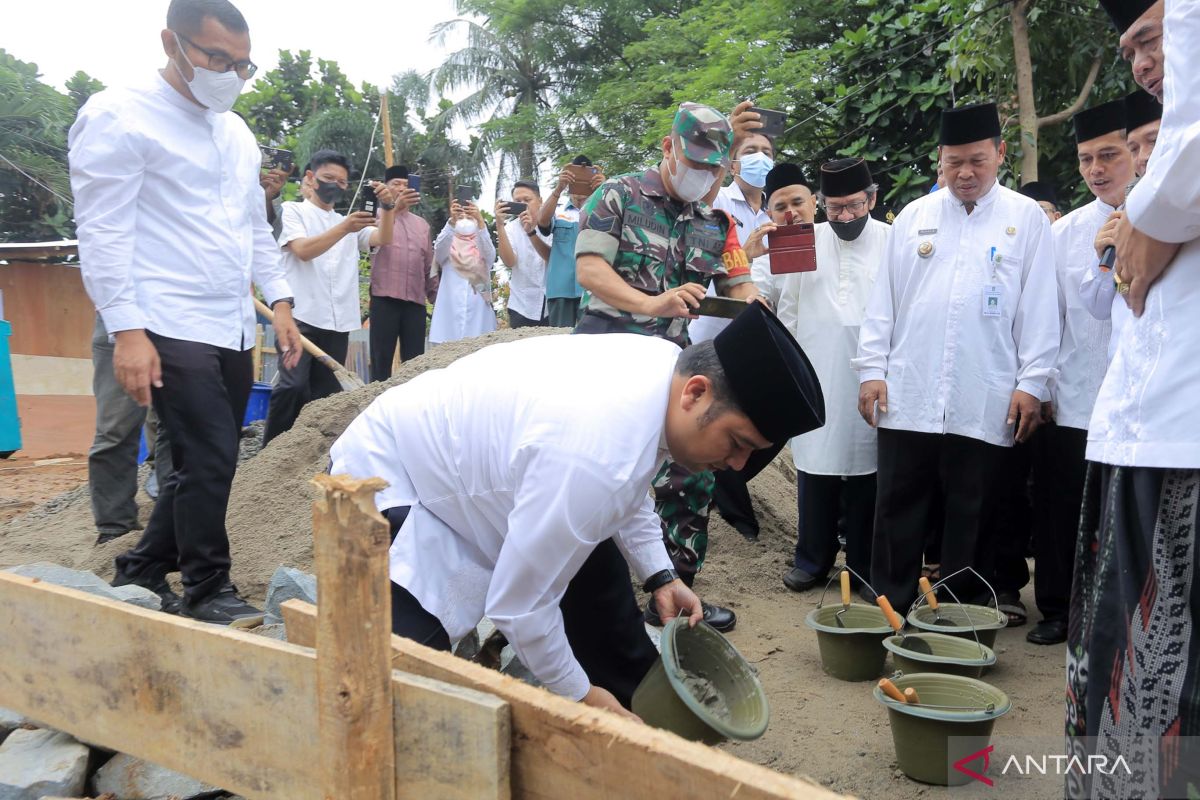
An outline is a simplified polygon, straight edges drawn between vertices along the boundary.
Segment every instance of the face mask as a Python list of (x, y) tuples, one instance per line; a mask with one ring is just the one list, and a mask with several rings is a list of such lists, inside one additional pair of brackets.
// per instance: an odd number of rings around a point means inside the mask
[(676, 197), (685, 202), (695, 202), (706, 195), (709, 191), (716, 179), (716, 175), (705, 170), (691, 168), (674, 158), (675, 169), (671, 177), (672, 188)]
[(838, 238), (844, 241), (852, 241), (858, 238), (864, 230), (869, 218), (870, 214), (864, 214), (863, 216), (853, 220), (844, 222), (840, 221), (830, 221), (831, 228)]
[[(230, 110), (238, 97), (244, 85), (245, 81), (233, 70), (221, 73), (195, 66), (187, 56), (177, 34), (176, 39), (180, 53), (194, 72), (193, 80), (186, 82), (194, 98), (201, 104), (216, 113), (223, 113)], [(181, 77), (185, 77), (183, 71), (172, 61)]]
[(477, 225), (474, 220), (466, 219), (461, 219), (455, 222), (454, 229), (455, 233), (460, 235), (467, 236), (474, 235), (477, 231)]
[(739, 160), (739, 176), (745, 183), (756, 188), (761, 188), (765, 186), (767, 173), (775, 166), (773, 159), (764, 153), (751, 153), (746, 155)]
[(316, 180), (316, 188), (315, 193), (322, 203), (329, 205), (333, 205), (343, 198), (346, 190), (341, 187), (336, 183)]

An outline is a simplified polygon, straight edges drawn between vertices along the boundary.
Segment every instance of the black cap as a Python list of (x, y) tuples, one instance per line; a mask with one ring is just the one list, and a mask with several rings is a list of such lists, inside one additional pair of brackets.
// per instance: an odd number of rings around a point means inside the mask
[(1145, 125), (1162, 119), (1163, 105), (1157, 98), (1142, 89), (1138, 89), (1124, 98), (1127, 131), (1133, 131)]
[(1126, 116), (1124, 100), (1119, 99), (1100, 104), (1079, 112), (1072, 117), (1073, 124), (1077, 145), (1086, 142), (1116, 131), (1124, 131), (1126, 127)]
[(792, 185), (802, 185), (811, 190), (811, 186), (807, 180), (801, 167), (793, 163), (777, 163), (767, 174), (764, 189), (765, 196), (768, 201), (774, 191)]
[(409, 171), (407, 167), (403, 165), (394, 165), (386, 168), (384, 182), (388, 182), (394, 179), (407, 179), (409, 175)]
[(939, 144), (952, 146), (972, 143), (1001, 136), (1000, 120), (995, 103), (987, 102), (942, 111)]
[(844, 158), (827, 162), (820, 168), (820, 190), (825, 197), (844, 197), (867, 190), (873, 183), (871, 171), (863, 158)]
[(776, 316), (759, 303), (750, 303), (750, 308), (742, 313), (714, 338), (713, 345), (738, 406), (770, 442), (777, 444), (822, 426), (826, 420), (823, 396), (818, 378), (811, 364), (796, 340)]
[(1047, 182), (1037, 181), (1032, 181), (1020, 186), (1019, 193), (1039, 202), (1047, 202), (1056, 207), (1058, 205), (1055, 188)]
[(587, 155), (581, 154), (575, 157), (571, 162), (573, 165), (590, 167), (594, 165), (592, 161)]
[(1155, 4), (1155, 0), (1100, 0), (1100, 5), (1108, 14), (1119, 36), (1124, 34), (1141, 16)]

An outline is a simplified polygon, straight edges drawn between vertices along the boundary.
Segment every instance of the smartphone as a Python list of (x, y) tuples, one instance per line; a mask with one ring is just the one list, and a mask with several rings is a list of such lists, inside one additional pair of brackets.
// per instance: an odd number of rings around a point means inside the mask
[(407, 188), (410, 190), (420, 192), (421, 176), (417, 174), (410, 174), (407, 179)]
[(280, 169), (290, 173), (292, 169), (294, 161), (292, 152), (287, 150), (260, 145), (260, 150), (262, 154), (262, 169), (269, 170)]
[(598, 171), (598, 167), (571, 164), (567, 166), (566, 170), (571, 176), (570, 182), (568, 188), (569, 193), (573, 195), (590, 195), (592, 192), (591, 181), (593, 177)]
[(787, 114), (780, 111), (756, 107), (752, 107), (747, 110), (760, 114), (763, 127), (754, 132), (760, 133), (772, 138), (780, 136), (784, 133), (785, 126), (787, 118)]
[(456, 189), (455, 194), (455, 198), (460, 205), (464, 205), (469, 203), (473, 203), (476, 192), (475, 187), (459, 185)]
[(505, 202), (508, 215), (515, 218), (528, 209), (528, 204), (514, 201)]
[(373, 188), (369, 183), (365, 183), (362, 188), (360, 204), (359, 210), (375, 215), (377, 211), (378, 205), (377, 197)]
[(749, 304), (742, 300), (727, 298), (706, 296), (700, 300), (699, 308), (694, 311), (698, 315), (734, 319), (748, 308)]

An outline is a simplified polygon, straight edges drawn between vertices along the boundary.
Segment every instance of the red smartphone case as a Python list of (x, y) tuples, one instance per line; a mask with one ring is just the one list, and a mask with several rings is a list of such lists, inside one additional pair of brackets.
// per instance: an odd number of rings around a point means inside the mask
[(770, 270), (771, 274), (783, 274), (812, 271), (816, 271), (815, 235), (813, 223), (800, 223), (780, 226), (768, 235)]

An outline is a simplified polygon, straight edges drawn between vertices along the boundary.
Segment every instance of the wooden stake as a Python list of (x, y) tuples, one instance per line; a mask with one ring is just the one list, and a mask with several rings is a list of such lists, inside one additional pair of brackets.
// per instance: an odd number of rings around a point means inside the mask
[(384, 155), (385, 165), (389, 167), (393, 166), (394, 159), (393, 144), (391, 133), (388, 98), (388, 94), (385, 90), (382, 94), (381, 105), (382, 124), (384, 144)]
[(348, 476), (317, 475), (312, 482), (324, 491), (324, 497), (313, 502), (314, 557), (319, 589), (317, 637), (319, 739), (323, 796), (329, 800), (394, 800), (395, 758), (390, 640), (391, 624), (387, 550), (390, 528), (374, 506), (374, 494), (388, 484), (381, 479), (354, 480)]

